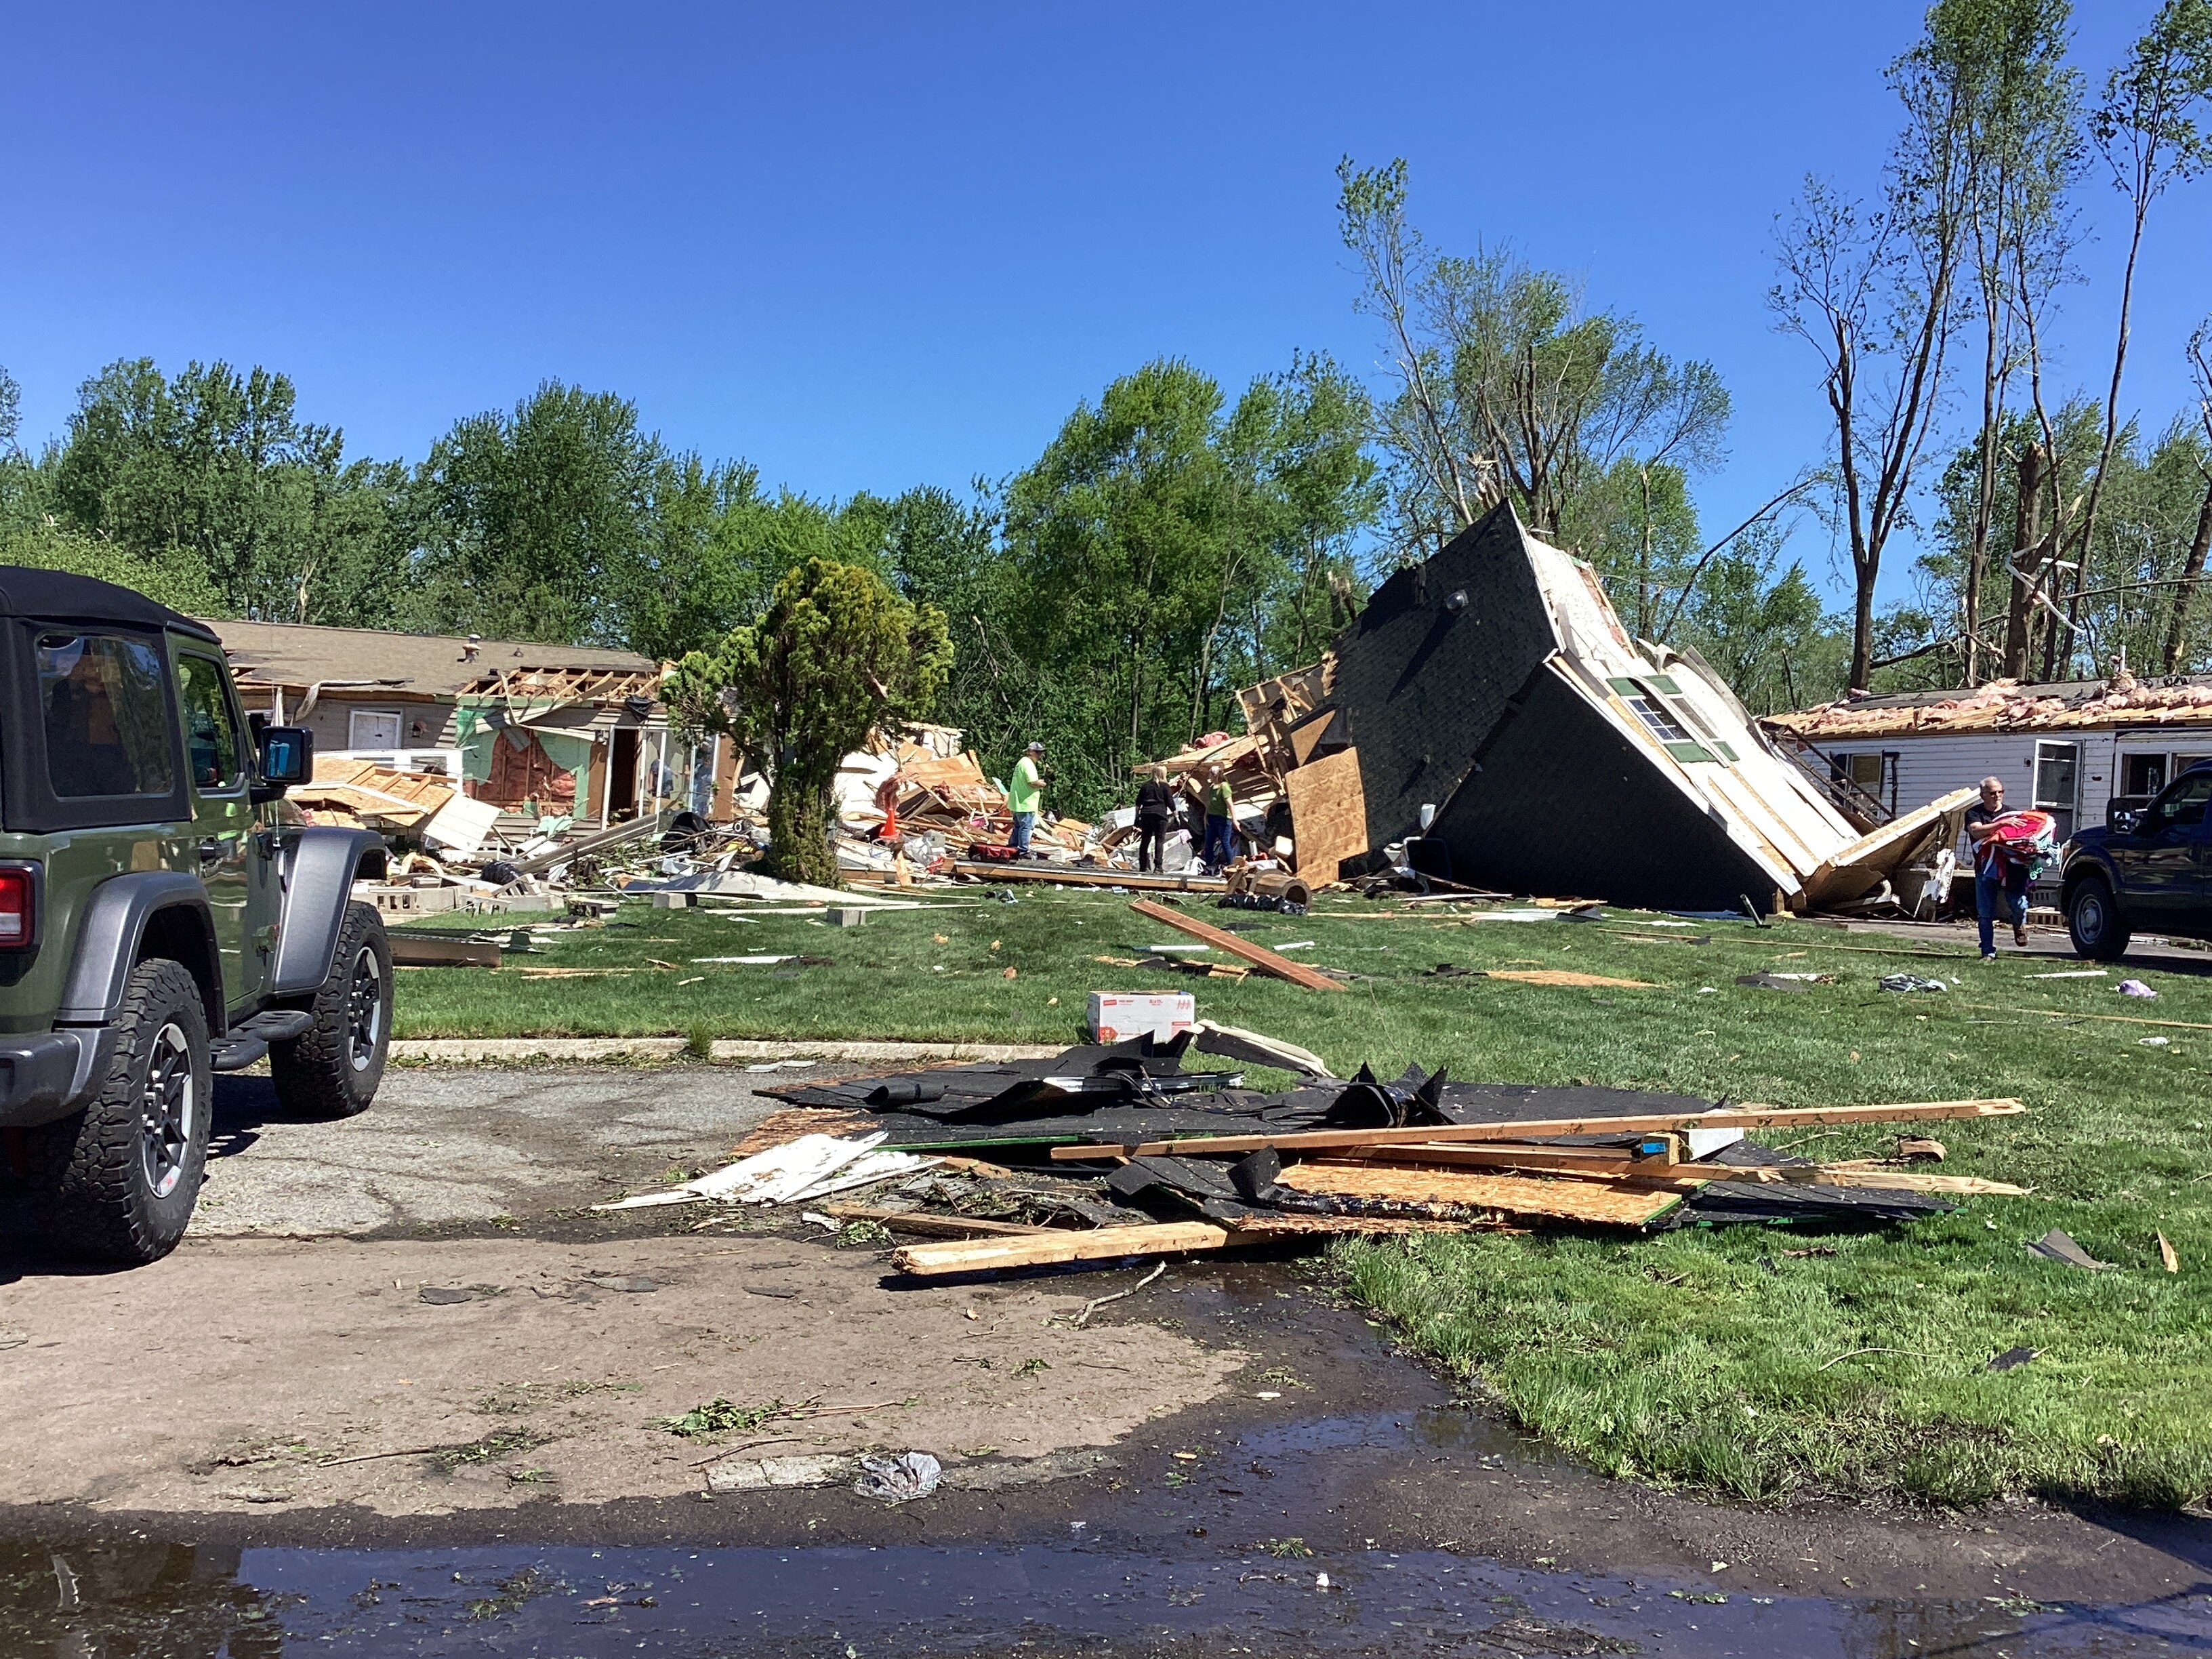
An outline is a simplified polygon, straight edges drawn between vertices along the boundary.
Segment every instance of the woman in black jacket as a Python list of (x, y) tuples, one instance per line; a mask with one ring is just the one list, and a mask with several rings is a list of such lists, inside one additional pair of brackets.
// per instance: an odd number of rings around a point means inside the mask
[(1135, 822), (1139, 835), (1139, 872), (1161, 873), (1164, 836), (1176, 813), (1176, 796), (1164, 765), (1156, 765), (1139, 789), (1135, 809)]

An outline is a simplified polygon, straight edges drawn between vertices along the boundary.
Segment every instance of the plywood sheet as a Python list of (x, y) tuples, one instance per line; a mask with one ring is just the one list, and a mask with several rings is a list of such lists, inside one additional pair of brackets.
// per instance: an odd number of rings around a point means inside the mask
[(1304, 1193), (1366, 1201), (1491, 1210), (1522, 1216), (1635, 1226), (1645, 1224), (1680, 1202), (1680, 1193), (1583, 1180), (1568, 1180), (1363, 1164), (1306, 1163), (1285, 1167), (1278, 1177), (1279, 1184)]
[(1291, 811), (1298, 872), (1315, 884), (1337, 880), (1340, 861), (1367, 852), (1367, 815), (1357, 747), (1295, 768), (1285, 776)]

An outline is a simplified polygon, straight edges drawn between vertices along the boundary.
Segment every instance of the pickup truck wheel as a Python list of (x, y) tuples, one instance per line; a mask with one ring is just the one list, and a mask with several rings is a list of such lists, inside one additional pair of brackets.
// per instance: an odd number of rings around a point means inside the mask
[(126, 983), (112, 1061), (91, 1104), (79, 1115), (31, 1132), (42, 1225), (49, 1242), (73, 1256), (134, 1265), (153, 1262), (173, 1249), (187, 1229), (204, 1178), (209, 1142), (211, 1090), (209, 1031), (197, 982), (179, 963), (156, 958), (138, 964)]
[(389, 945), (380, 915), (372, 905), (353, 902), (346, 907), (329, 975), (311, 1006), (314, 1023), (299, 1037), (271, 1046), (271, 1073), (279, 1102), (289, 1113), (323, 1118), (356, 1115), (369, 1105), (380, 1082), (387, 1053), (392, 995), (392, 976)]
[(2102, 877), (2086, 877), (2068, 896), (2067, 910), (2069, 934), (2077, 956), (2097, 961), (2113, 961), (2124, 957), (2131, 939), (2131, 930), (2121, 914), (2111, 888)]

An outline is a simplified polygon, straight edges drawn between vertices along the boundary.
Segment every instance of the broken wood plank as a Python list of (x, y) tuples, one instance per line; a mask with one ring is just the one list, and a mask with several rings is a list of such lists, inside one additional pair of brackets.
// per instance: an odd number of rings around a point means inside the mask
[(1231, 1242), (1227, 1230), (1212, 1224), (1176, 1222), (1079, 1231), (1051, 1230), (1036, 1236), (909, 1245), (893, 1252), (892, 1263), (900, 1271), (922, 1277), (1040, 1265), (1217, 1249)]
[(1174, 909), (1146, 901), (1134, 901), (1130, 907), (1135, 912), (1236, 956), (1264, 972), (1309, 989), (1342, 991), (1345, 986), (1328, 975), (1249, 941), (1240, 936), (1185, 916)]
[(1337, 881), (1342, 862), (1368, 851), (1368, 824), (1359, 759), (1356, 746), (1299, 764), (1285, 776), (1298, 873), (1314, 884)]
[(1192, 1138), (1127, 1145), (1096, 1144), (1054, 1146), (1050, 1157), (1061, 1161), (1165, 1155), (1226, 1155), (1274, 1148), (1286, 1152), (1473, 1141), (1521, 1140), (1595, 1133), (1626, 1133), (1698, 1128), (1815, 1127), (1862, 1123), (2004, 1116), (2026, 1111), (2018, 1099), (2001, 1098), (1845, 1107), (1784, 1109), (1753, 1104), (1702, 1112), (1587, 1117), (1423, 1127), (1398, 1129), (1297, 1131), (1281, 1133)]
[(2212, 1030), (2212, 1025), (2203, 1023), (2067, 1010), (2025, 1008), (2015, 1006), (1968, 1003), (1958, 1006), (1978, 1010), (2036, 1014), (2060, 1019), (2086, 1019), (2197, 1030)]
[(1679, 1172), (1673, 1157), (1632, 1158), (1618, 1148), (1510, 1147), (1421, 1144), (1410, 1146), (1347, 1148), (1341, 1156), (1371, 1163), (1431, 1164), (1445, 1167), (1536, 1170), (1581, 1176), (1614, 1177), (1633, 1175), (1650, 1176)]
[(1140, 874), (1130, 872), (1050, 866), (1000, 864), (981, 860), (959, 860), (953, 865), (954, 874), (988, 882), (1016, 881), (1050, 882), (1071, 885), (1117, 887), (1132, 890), (1221, 894), (1228, 890), (1225, 879), (1204, 876)]
[(1285, 1167), (1277, 1178), (1279, 1184), (1311, 1195), (1417, 1205), (1440, 1205), (1499, 1212), (1517, 1216), (1643, 1227), (1682, 1202), (1682, 1193), (1650, 1187), (1476, 1172), (1354, 1164), (1310, 1163)]
[(1045, 1227), (921, 1211), (898, 1211), (857, 1204), (830, 1204), (823, 1206), (823, 1212), (836, 1219), (872, 1221), (890, 1230), (939, 1237), (957, 1238), (1030, 1237), (1054, 1231)]
[(1525, 1230), (1498, 1221), (1362, 1215), (1328, 1216), (1286, 1213), (1256, 1214), (1239, 1218), (1232, 1230), (1237, 1242), (1274, 1237), (1359, 1235), (1365, 1236), (1398, 1236), (1422, 1232), (1520, 1232)]

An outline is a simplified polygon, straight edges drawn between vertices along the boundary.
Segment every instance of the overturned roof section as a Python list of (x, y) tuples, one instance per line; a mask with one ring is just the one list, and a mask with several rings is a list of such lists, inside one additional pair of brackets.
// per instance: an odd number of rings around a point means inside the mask
[(1843, 701), (1772, 717), (1765, 723), (1771, 728), (1810, 740), (1882, 738), (1919, 734), (2080, 730), (2171, 725), (2212, 727), (2212, 676), (2177, 676), (2143, 682), (2124, 672), (2110, 681), (2080, 681), (2024, 684), (2010, 680), (1992, 681), (1973, 690), (1938, 690)]
[(412, 697), (451, 700), (465, 692), (494, 693), (508, 687), (515, 696), (575, 698), (651, 693), (659, 674), (653, 659), (629, 651), (501, 641), (478, 641), (472, 647), (465, 639), (377, 630), (222, 619), (205, 623), (218, 635), (244, 684), (302, 689), (319, 684), (379, 688)]
[(1510, 509), (1502, 506), (1426, 562), (1391, 577), (1335, 646), (1331, 690), (1338, 735), (1357, 753), (1370, 848), (1419, 834), (1424, 807), (1435, 809), (1427, 840), (1448, 852), (1454, 878), (1498, 888), (1693, 909), (1804, 899), (1807, 881), (1861, 837), (1796, 765), (1776, 752), (1724, 685), (1695, 658), (1631, 639), (1589, 565), (1530, 535)]

